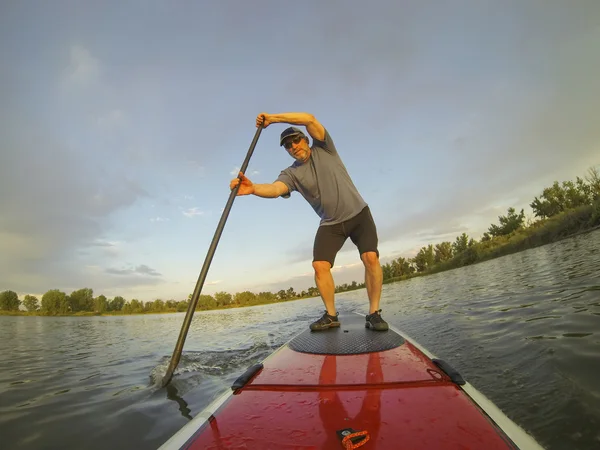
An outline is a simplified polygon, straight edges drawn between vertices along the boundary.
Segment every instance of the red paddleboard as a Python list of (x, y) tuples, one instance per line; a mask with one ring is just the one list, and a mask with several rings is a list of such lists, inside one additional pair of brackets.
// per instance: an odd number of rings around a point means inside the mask
[(366, 328), (364, 316), (353, 314), (340, 317), (341, 327), (317, 332), (303, 331), (263, 361), (251, 367), (235, 381), (232, 387), (162, 445), (161, 450), (184, 449), (352, 449), (486, 449), (542, 449), (540, 445), (459, 375), (450, 365), (436, 358), (407, 336), (394, 328), (381, 332)]

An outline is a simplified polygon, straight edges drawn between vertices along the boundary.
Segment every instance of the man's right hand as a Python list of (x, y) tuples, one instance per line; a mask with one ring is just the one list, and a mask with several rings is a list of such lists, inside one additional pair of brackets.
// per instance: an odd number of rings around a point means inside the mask
[[(243, 195), (249, 195), (254, 194), (255, 189), (253, 183), (241, 172), (239, 172), (239, 177), (233, 179), (230, 183), (230, 189), (233, 190), (236, 186), (240, 185), (239, 189), (237, 193), (238, 196)], [(239, 183), (241, 178), (241, 184)]]

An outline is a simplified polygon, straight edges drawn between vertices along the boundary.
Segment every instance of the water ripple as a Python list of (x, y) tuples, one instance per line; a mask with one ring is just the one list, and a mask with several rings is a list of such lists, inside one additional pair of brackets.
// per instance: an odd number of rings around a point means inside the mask
[[(12, 449), (38, 449), (50, 442), (57, 448), (76, 448), (84, 441), (89, 449), (133, 447), (156, 448), (219, 395), (249, 366), (263, 359), (322, 313), (323, 306), (319, 298), (244, 309), (195, 313), (181, 360), (167, 389), (160, 386), (185, 314), (101, 317), (42, 318), (38, 317), (0, 317), (0, 436)], [(550, 245), (464, 268), (385, 285), (381, 303), (384, 317), (392, 324), (409, 333), (430, 350), (453, 364), (465, 377), (549, 449), (598, 448), (600, 423), (600, 309), (599, 292), (600, 251), (600, 230)], [(336, 295), (339, 311), (365, 313), (368, 306), (365, 289)]]

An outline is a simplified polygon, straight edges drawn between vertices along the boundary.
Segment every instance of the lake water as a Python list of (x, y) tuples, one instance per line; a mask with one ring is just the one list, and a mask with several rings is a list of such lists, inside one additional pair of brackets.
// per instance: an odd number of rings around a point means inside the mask
[[(169, 388), (158, 387), (177, 339), (184, 313), (174, 314), (103, 317), (0, 317), (0, 446), (4, 449), (95, 449), (156, 448), (226, 389), (249, 366), (261, 360), (323, 313), (321, 299), (311, 299), (228, 311), (196, 312), (178, 369)], [(382, 298), (383, 317), (441, 358), (447, 359), (472, 383), (548, 449), (600, 449), (600, 230), (552, 244), (468, 267), (384, 286)], [(366, 291), (361, 290), (336, 296), (339, 311), (367, 313)]]

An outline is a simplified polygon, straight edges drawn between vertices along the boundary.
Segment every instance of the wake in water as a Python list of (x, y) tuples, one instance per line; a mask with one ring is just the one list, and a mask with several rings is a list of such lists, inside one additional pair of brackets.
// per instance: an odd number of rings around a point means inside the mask
[[(270, 316), (268, 325), (263, 321), (244, 319), (234, 334), (225, 328), (218, 333), (211, 334), (209, 342), (204, 344), (212, 346), (211, 350), (201, 351), (184, 351), (174, 372), (171, 384), (175, 383), (178, 389), (184, 384), (191, 390), (208, 378), (218, 379), (227, 383), (236, 378), (250, 366), (261, 361), (274, 351), (283, 345), (315, 319), (316, 315), (312, 310), (307, 314), (303, 311), (299, 311), (292, 314), (282, 314), (276, 317)], [(172, 354), (162, 357), (150, 373), (151, 387), (160, 388), (170, 362)]]
[[(185, 378), (188, 389), (191, 380), (193, 385), (198, 385), (204, 379), (208, 377), (216, 377), (222, 379), (227, 379), (235, 377), (242, 373), (251, 365), (263, 359), (279, 346), (263, 342), (256, 343), (249, 348), (232, 350), (197, 352), (193, 351), (183, 352), (178, 365), (173, 374), (172, 383)], [(153, 387), (160, 388), (172, 356), (163, 356), (157, 366), (153, 368), (150, 374), (150, 379)]]

